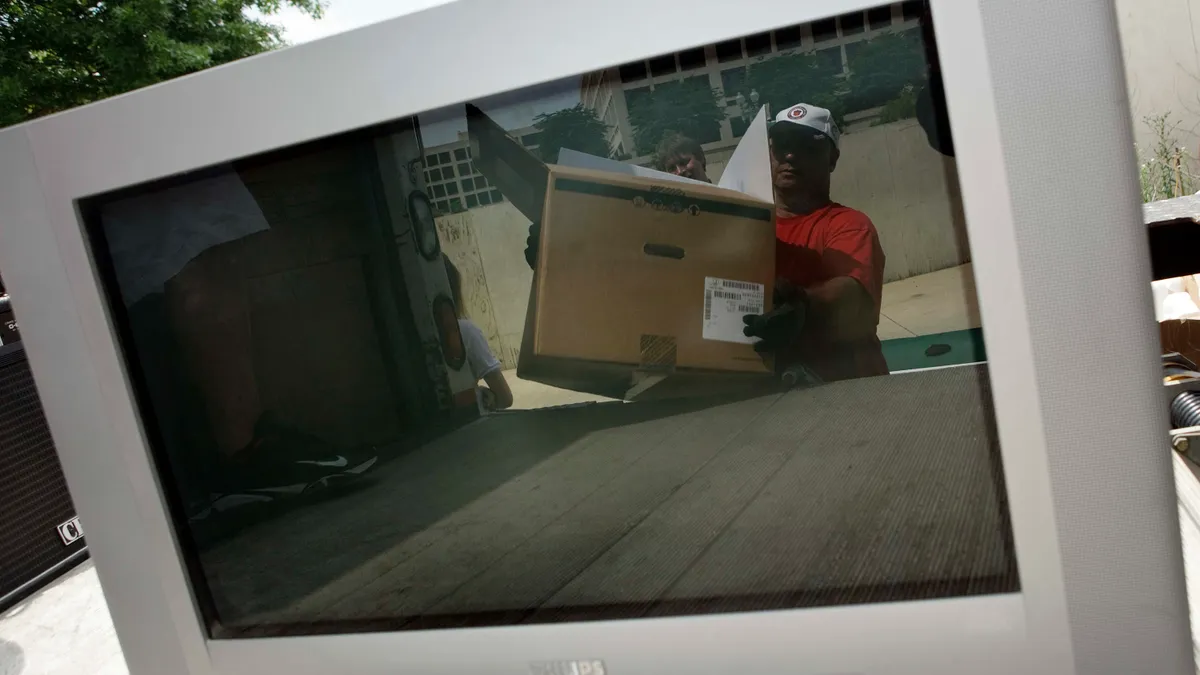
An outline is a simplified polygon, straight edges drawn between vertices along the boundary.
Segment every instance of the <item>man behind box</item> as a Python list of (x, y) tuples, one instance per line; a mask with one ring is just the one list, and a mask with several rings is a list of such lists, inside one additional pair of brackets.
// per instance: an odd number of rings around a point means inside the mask
[(806, 366), (824, 381), (888, 374), (876, 331), (879, 318), (885, 257), (875, 227), (865, 214), (833, 202), (830, 197), (830, 175), (838, 162), (840, 134), (828, 110), (800, 103), (779, 113), (769, 130), (770, 163), (776, 201), (777, 231), (775, 309), (763, 315), (746, 315), (745, 335), (762, 339), (755, 347), (761, 352), (776, 354), (777, 369)]

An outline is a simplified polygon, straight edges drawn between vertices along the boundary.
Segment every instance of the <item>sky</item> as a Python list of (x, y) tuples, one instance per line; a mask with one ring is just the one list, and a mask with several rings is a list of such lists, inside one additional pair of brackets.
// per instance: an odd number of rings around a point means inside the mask
[(293, 8), (287, 7), (267, 20), (283, 25), (286, 39), (293, 44), (298, 44), (443, 4), (453, 0), (326, 0), (326, 9), (321, 19), (316, 20)]
[[(284, 37), (290, 44), (299, 44), (454, 1), (450, 0), (326, 0), (326, 8), (321, 19), (315, 19), (291, 7), (286, 7), (278, 13), (264, 18), (269, 22), (281, 25), (284, 30)], [(539, 87), (533, 96), (508, 96), (493, 102), (476, 102), (503, 127), (510, 129), (529, 126), (537, 114), (553, 111), (574, 105), (579, 102), (577, 79)], [(458, 111), (444, 111), (438, 114), (420, 116), (424, 144), (429, 147), (455, 141), (458, 132), (466, 130), (465, 120)]]

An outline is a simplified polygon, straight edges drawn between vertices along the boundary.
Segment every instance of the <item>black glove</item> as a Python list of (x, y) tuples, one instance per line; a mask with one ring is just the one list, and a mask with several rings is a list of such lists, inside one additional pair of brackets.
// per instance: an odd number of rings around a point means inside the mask
[(759, 315), (750, 314), (743, 317), (745, 325), (743, 332), (747, 337), (757, 337), (761, 340), (755, 344), (755, 350), (761, 353), (774, 352), (795, 343), (804, 328), (807, 311), (807, 297), (803, 289), (788, 281), (780, 279), (776, 283), (773, 295), (773, 309), (765, 314)]
[(525, 251), (525, 258), (531, 269), (536, 269), (536, 263), (540, 238), (540, 221), (531, 223)]

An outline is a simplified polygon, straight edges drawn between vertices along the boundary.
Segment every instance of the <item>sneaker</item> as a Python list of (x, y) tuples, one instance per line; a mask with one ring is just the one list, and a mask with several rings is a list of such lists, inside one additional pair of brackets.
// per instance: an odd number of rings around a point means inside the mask
[(374, 449), (354, 451), (338, 449), (324, 440), (285, 425), (269, 414), (264, 414), (256, 424), (255, 435), (249, 446), (235, 454), (228, 463), (226, 481), (230, 493), (244, 493), (244, 495), (226, 494), (225, 498), (234, 498), (235, 506), (240, 502), (253, 501), (244, 496), (273, 497), (303, 494), (352, 480), (365, 474), (378, 462), (378, 456)]
[(264, 507), (284, 501), (291, 502), (302, 496), (314, 496), (357, 481), (370, 471), (378, 461), (378, 455), (374, 448), (354, 451), (341, 450), (317, 437), (286, 426), (269, 414), (264, 414), (256, 425), (255, 436), (249, 445), (227, 461), (222, 476), (223, 490), (210, 494), (202, 508), (193, 508), (188, 521), (197, 524), (233, 511), (244, 511), (251, 507)]

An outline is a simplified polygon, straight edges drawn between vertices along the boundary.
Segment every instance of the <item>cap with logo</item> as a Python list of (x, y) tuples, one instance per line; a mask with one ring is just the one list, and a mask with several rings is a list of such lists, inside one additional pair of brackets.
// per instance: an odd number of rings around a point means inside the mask
[(832, 141), (835, 148), (840, 148), (840, 132), (833, 119), (832, 113), (826, 109), (808, 104), (800, 103), (783, 110), (776, 115), (770, 129), (773, 133), (780, 125), (789, 124), (799, 125), (817, 131)]

